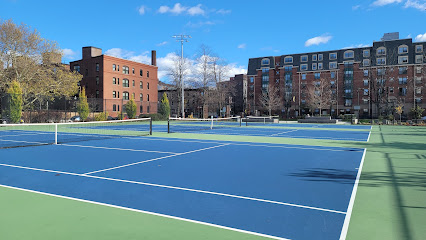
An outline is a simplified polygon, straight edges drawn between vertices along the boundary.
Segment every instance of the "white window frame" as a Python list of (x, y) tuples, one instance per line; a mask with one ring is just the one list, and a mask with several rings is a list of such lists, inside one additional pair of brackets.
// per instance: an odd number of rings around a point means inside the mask
[[(287, 63), (293, 63), (293, 57), (291, 56), (286, 56), (284, 59), (284, 63), (286, 64)], [(286, 59), (291, 59), (291, 61), (287, 62)]]
[(300, 66), (300, 70), (303, 71), (307, 71), (308, 69), (308, 64), (301, 64)]
[(363, 66), (370, 66), (370, 59), (363, 59)]
[(318, 54), (318, 61), (323, 61), (323, 54)]
[[(329, 69), (337, 69), (337, 62), (329, 62)], [(332, 63), (334, 66), (335, 67), (332, 67)]]
[(321, 62), (319, 63), (318, 64), (318, 69), (321, 70), (323, 69), (323, 63)]
[[(382, 56), (386, 55), (387, 50), (386, 49), (385, 47), (379, 47), (378, 49), (377, 47), (376, 54), (378, 56)], [(381, 50), (384, 49), (384, 53), (379, 53), (379, 50)]]
[(417, 74), (421, 74), (422, 72), (422, 67), (418, 67), (420, 66), (416, 67), (416, 72)]
[(312, 66), (312, 70), (317, 70), (317, 63), (313, 63)]
[[(348, 50), (344, 52), (344, 59), (350, 59), (354, 58), (354, 51), (352, 50)], [(351, 54), (349, 53), (353, 54), (350, 56), (346, 56), (346, 54)]]
[[(268, 58), (263, 58), (261, 61), (261, 65), (263, 66), (270, 65), (270, 59)], [(267, 64), (262, 62), (267, 61)]]
[[(386, 65), (386, 57), (380, 57), (382, 58), (377, 58), (376, 60), (376, 64), (379, 65)], [(379, 60), (381, 60), (380, 62), (379, 64)]]
[[(415, 52), (418, 53), (422, 53), (423, 51), (423, 45), (416, 45), (416, 48)], [(418, 49), (420, 46), (420, 51), (418, 51)]]
[(423, 63), (423, 55), (416, 55), (415, 59), (415, 63)]
[(318, 55), (314, 54), (312, 56), (312, 61), (317, 61), (317, 56)]
[[(337, 52), (332, 52), (334, 53), (329, 53), (329, 60), (337, 60), (338, 55), (337, 57), (337, 53)], [(332, 55), (335, 55), (336, 57), (335, 58), (331, 58)]]
[[(408, 61), (408, 56), (399, 56), (398, 59), (398, 64), (408, 64), (409, 60)], [(405, 61), (403, 60), (406, 59)]]
[(369, 49), (365, 49), (364, 51), (363, 49), (363, 57), (370, 57), (370, 50)]
[[(406, 45), (400, 45), (398, 48), (398, 54), (407, 54), (409, 50), (408, 51), (408, 46)], [(403, 49), (406, 48), (406, 52), (401, 52), (401, 49)]]
[[(300, 57), (300, 62), (308, 62), (308, 55), (303, 55), (301, 56)], [(304, 61), (301, 59), (306, 58), (306, 61)]]

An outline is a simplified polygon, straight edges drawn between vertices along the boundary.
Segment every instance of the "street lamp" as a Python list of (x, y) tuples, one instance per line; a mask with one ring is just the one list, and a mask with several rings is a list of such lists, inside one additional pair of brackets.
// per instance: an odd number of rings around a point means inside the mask
[(180, 69), (179, 78), (180, 76), (181, 90), (181, 96), (182, 106), (181, 104), (182, 112), (182, 118), (185, 118), (184, 105), (184, 82), (182, 70), (183, 58), (183, 44), (184, 42), (188, 42), (188, 38), (192, 38), (191, 37), (190, 35), (174, 35), (173, 38), (176, 38), (176, 41), (180, 41), (181, 43), (181, 56)]

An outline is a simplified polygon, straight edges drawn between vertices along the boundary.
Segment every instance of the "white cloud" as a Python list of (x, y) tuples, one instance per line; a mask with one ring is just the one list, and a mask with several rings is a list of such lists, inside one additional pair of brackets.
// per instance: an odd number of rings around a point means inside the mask
[(76, 54), (77, 53), (70, 49), (62, 49), (63, 57), (66, 58), (73, 58)]
[(426, 33), (422, 34), (420, 34), (416, 36), (415, 41), (418, 42), (426, 42)]
[(370, 47), (372, 46), (368, 44), (367, 44), (354, 44), (356, 45), (351, 45), (347, 47), (342, 48), (344, 49), (359, 48)]
[(144, 15), (146, 11), (146, 6), (140, 6), (138, 10), (138, 11), (140, 15)]
[(329, 42), (332, 38), (332, 36), (330, 35), (324, 34), (326, 35), (319, 36), (309, 39), (305, 42), (305, 47), (308, 47), (314, 45), (325, 44)]
[(375, 6), (383, 6), (395, 3), (400, 3), (403, 1), (401, 0), (377, 0), (373, 2), (372, 5)]
[(426, 1), (423, 1), (423, 3), (420, 3), (420, 2), (416, 0), (412, 1), (414, 0), (409, 0), (405, 3), (404, 7), (407, 8), (413, 8), (417, 9), (421, 11), (426, 11)]
[(220, 9), (216, 11), (217, 14), (221, 14), (224, 15), (232, 13), (231, 12), (231, 10)]
[(187, 13), (192, 16), (199, 15), (204, 15), (205, 13), (205, 11), (200, 7), (203, 5), (199, 4), (197, 6), (191, 7), (187, 10)]
[(157, 44), (157, 46), (163, 46), (167, 44), (168, 42), (167, 41), (163, 41), (163, 42)]
[(126, 59), (132, 61), (138, 62), (146, 64), (150, 64), (151, 62), (151, 58), (152, 57), (148, 56), (149, 52), (142, 52), (144, 53), (138, 55), (136, 54), (132, 51), (130, 51), (118, 48), (113, 48), (106, 51), (105, 50), (105, 55), (107, 55), (119, 58)]
[(179, 3), (176, 3), (173, 8), (171, 8), (167, 6), (160, 6), (158, 12), (164, 14), (162, 13), (167, 13), (169, 12), (173, 14), (178, 15), (187, 11), (188, 7), (183, 6)]
[(244, 43), (242, 44), (240, 44), (236, 47), (239, 49), (245, 49), (246, 48), (246, 44)]
[(229, 77), (236, 76), (234, 75), (241, 74), (247, 74), (247, 68), (244, 66), (238, 66), (237, 64), (233, 63), (229, 64), (228, 65), (229, 73)]
[(354, 5), (356, 6), (352, 6), (352, 10), (354, 10), (354, 11), (359, 9), (361, 6), (362, 5)]

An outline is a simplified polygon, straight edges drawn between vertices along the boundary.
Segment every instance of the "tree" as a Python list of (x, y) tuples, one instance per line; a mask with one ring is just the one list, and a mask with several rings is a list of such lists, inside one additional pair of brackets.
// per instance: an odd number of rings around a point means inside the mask
[(6, 110), (6, 116), (9, 120), (9, 121), (13, 123), (17, 123), (21, 118), (22, 114), (22, 90), (18, 82), (16, 81), (12, 81), (8, 89), (7, 90), (7, 94), (9, 106)]
[(190, 72), (189, 64), (189, 60), (185, 58), (184, 57), (182, 61), (182, 58), (176, 54), (175, 53), (172, 57), (173, 65), (168, 70), (168, 75), (170, 76), (171, 80), (171, 84), (175, 86), (176, 91), (176, 95), (174, 96), (178, 99), (174, 99), (178, 104), (178, 115), (183, 116), (182, 109), (182, 100), (181, 102), (182, 97), (181, 93), (183, 87), (184, 89), (184, 85), (182, 85), (182, 79), (183, 79), (185, 83), (187, 79)]
[(410, 111), (414, 118), (415, 120), (416, 118), (416, 120), (421, 118), (423, 113), (425, 109), (421, 108), (418, 104), (416, 107), (411, 108), (411, 111)]
[(74, 96), (78, 91), (78, 82), (83, 78), (80, 74), (71, 72), (61, 64), (62, 51), (58, 46), (56, 42), (42, 38), (37, 31), (24, 24), (16, 25), (12, 20), (0, 21), (0, 63), (2, 63), (0, 70), (0, 91), (5, 91), (8, 85), (15, 80), (20, 84), (23, 94), (24, 107), (28, 106), (37, 101), (42, 101), (53, 98), (57, 96)]
[(318, 109), (321, 117), (322, 114), (322, 110), (327, 108), (330, 107), (331, 102), (332, 98), (332, 91), (330, 81), (324, 78), (321, 78), (314, 81), (312, 85), (308, 87), (308, 102), (310, 106), (313, 110)]
[(262, 95), (260, 101), (260, 105), (267, 110), (270, 116), (272, 115), (272, 111), (275, 110), (279, 110), (282, 105), (282, 99), (279, 93), (279, 88), (272, 84), (268, 84), (268, 89), (264, 90), (262, 90)]
[(170, 107), (168, 98), (166, 93), (163, 93), (163, 94), (159, 108), (158, 113), (162, 115), (165, 118), (169, 118), (170, 116)]
[(400, 120), (401, 122), (401, 118), (403, 111), (403, 104), (399, 103), (395, 108), (396, 113), (400, 116)]
[(81, 116), (82, 121), (85, 121), (87, 118), (89, 114), (89, 106), (87, 101), (87, 97), (85, 92), (85, 88), (83, 87), (79, 95), (79, 100), (77, 104), (77, 113), (78, 111), (80, 118)]
[(131, 119), (135, 118), (136, 117), (137, 107), (135, 102), (133, 98), (131, 98), (125, 105), (125, 110), (127, 114), (127, 116)]

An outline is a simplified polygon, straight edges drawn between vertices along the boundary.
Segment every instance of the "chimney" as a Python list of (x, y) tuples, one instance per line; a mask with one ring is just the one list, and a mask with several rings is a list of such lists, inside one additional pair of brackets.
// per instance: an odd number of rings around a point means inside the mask
[(152, 50), (151, 59), (151, 65), (156, 66), (156, 51), (154, 50)]
[(82, 50), (82, 55), (83, 59), (94, 57), (96, 57), (102, 55), (102, 49), (94, 47), (88, 46), (90, 47), (83, 47)]

